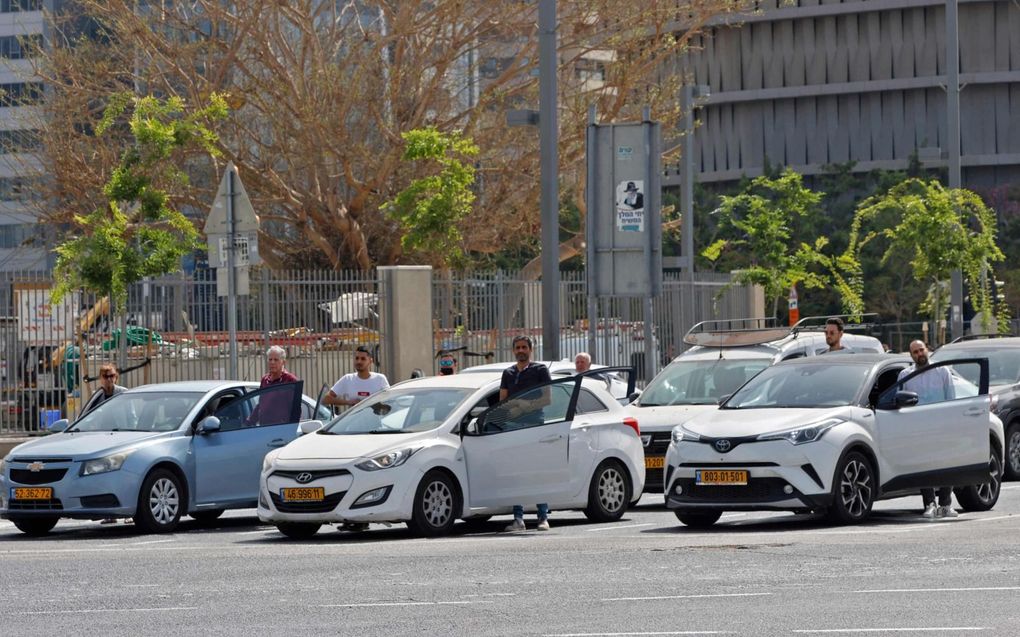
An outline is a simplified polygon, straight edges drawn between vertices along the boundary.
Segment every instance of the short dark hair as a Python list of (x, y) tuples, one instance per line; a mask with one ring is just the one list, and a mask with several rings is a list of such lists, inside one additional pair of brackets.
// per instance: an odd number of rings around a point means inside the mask
[(367, 355), (371, 358), (375, 358), (369, 348), (363, 345), (359, 345), (359, 346), (355, 348), (355, 353), (363, 353)]
[(529, 349), (533, 349), (533, 343), (531, 338), (525, 335), (518, 335), (513, 338), (512, 343), (512, 347), (515, 347), (518, 342), (522, 341), (528, 343)]
[(842, 320), (838, 317), (832, 317), (827, 319), (826, 325), (835, 325), (840, 333), (844, 331), (844, 324)]

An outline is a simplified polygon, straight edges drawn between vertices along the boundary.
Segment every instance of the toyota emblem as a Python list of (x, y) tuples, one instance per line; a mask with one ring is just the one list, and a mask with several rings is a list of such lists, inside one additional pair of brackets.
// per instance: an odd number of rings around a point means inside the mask
[(714, 442), (715, 449), (721, 453), (726, 453), (731, 449), (732, 445), (730, 441), (726, 439), (721, 439)]
[(314, 478), (313, 474), (309, 472), (302, 472), (297, 475), (295, 479), (298, 483), (303, 484), (307, 483), (313, 480)]

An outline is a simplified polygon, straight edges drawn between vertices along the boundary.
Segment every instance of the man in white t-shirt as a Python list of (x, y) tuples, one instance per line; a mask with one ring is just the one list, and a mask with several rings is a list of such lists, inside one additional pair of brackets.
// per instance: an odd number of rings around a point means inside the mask
[(371, 395), (389, 387), (388, 381), (385, 375), (371, 371), (373, 358), (367, 347), (360, 346), (355, 349), (354, 365), (356, 372), (347, 374), (342, 377), (336, 382), (323, 401), (324, 405), (352, 406)]

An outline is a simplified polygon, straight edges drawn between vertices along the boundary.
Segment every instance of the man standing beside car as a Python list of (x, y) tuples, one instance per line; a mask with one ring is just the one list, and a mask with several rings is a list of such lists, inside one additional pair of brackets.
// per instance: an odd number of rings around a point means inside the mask
[(119, 374), (116, 365), (110, 363), (106, 363), (101, 366), (99, 371), (100, 389), (93, 394), (83, 407), (79, 418), (84, 416), (104, 402), (125, 391), (125, 387), (116, 384)]
[(385, 375), (371, 371), (373, 358), (367, 347), (359, 346), (355, 349), (354, 366), (356, 371), (343, 376), (336, 382), (323, 401), (324, 405), (347, 406), (352, 406), (371, 395), (388, 388), (389, 384)]
[[(942, 366), (918, 375), (903, 383), (902, 390), (916, 393), (918, 397), (918, 404), (929, 404), (953, 400), (955, 395), (952, 377), (948, 367)], [(938, 491), (938, 508), (935, 503), (935, 490), (931, 488), (920, 489), (924, 505), (923, 517), (931, 519), (958, 517), (958, 513), (952, 508), (952, 487), (940, 487)], [(899, 372), (898, 381), (917, 371), (925, 369), (929, 366), (929, 349), (923, 341), (915, 340), (910, 343), (909, 352), (915, 364)]]
[(838, 317), (832, 317), (826, 320), (825, 329), (825, 337), (826, 343), (830, 348), (822, 353), (854, 353), (852, 349), (843, 345), (841, 341), (844, 330), (844, 325), (842, 320)]
[[(551, 381), (549, 370), (544, 364), (531, 362), (533, 343), (529, 337), (521, 335), (514, 338), (511, 344), (517, 363), (505, 369), (502, 375), (499, 396), (501, 402), (532, 388)], [(515, 505), (513, 509), (514, 520), (512, 524), (506, 527), (506, 531), (519, 532), (526, 530), (523, 505)], [(538, 531), (549, 531), (548, 512), (548, 503), (538, 503), (537, 507), (538, 513)], [(541, 414), (541, 407), (546, 404), (546, 396), (537, 397), (533, 402), (538, 414)], [(530, 409), (529, 414), (533, 413)]]

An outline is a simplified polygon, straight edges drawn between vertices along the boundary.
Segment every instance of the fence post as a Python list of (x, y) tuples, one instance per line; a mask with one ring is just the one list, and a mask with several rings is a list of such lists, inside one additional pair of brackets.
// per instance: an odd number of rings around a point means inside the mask
[(391, 382), (409, 378), (413, 369), (432, 370), (433, 340), (431, 316), (432, 302), (432, 266), (382, 266), (378, 268), (383, 294), (379, 305), (381, 324), (386, 345), (382, 349), (382, 370)]

